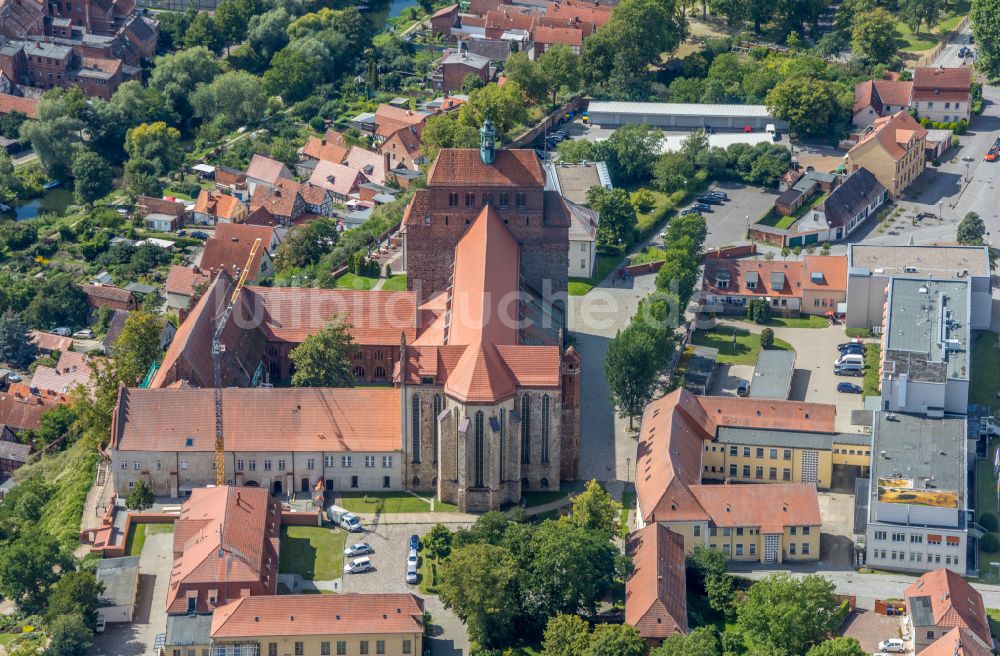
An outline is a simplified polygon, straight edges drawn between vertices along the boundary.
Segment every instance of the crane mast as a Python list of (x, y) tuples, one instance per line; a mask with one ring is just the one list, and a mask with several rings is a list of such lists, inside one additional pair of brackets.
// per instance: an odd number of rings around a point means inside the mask
[(228, 302), (222, 313), (217, 319), (212, 339), (213, 378), (215, 403), (215, 471), (216, 485), (221, 486), (226, 484), (225, 471), (225, 451), (223, 421), (222, 390), (221, 353), (225, 350), (221, 342), (221, 338), (224, 327), (232, 313), (234, 306), (247, 279), (254, 259), (260, 246), (261, 238), (256, 238), (252, 246), (247, 260), (234, 286)]

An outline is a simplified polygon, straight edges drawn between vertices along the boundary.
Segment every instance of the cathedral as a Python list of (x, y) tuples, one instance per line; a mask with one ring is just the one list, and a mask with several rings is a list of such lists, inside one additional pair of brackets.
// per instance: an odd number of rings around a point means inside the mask
[[(226, 479), (233, 484), (265, 487), (277, 494), (318, 489), (371, 491), (409, 489), (457, 505), (461, 511), (482, 512), (520, 501), (524, 490), (559, 489), (560, 481), (577, 478), (581, 360), (572, 347), (563, 348), (569, 219), (560, 198), (544, 191), (544, 174), (532, 150), (497, 150), (489, 121), (481, 130), (481, 149), (442, 150), (428, 175), (428, 189), (417, 191), (404, 214), (405, 263), (410, 290), (398, 292), (246, 287), (222, 332), (223, 425), (226, 447)], [(224, 272), (213, 281), (178, 331), (148, 389), (123, 389), (114, 422), (110, 447), (118, 491), (124, 494), (141, 477), (159, 494), (177, 496), (214, 482), (214, 416), (210, 346), (216, 320), (233, 284)], [(352, 363), (358, 386), (351, 388), (281, 388), (291, 370), (287, 354), (337, 316), (347, 321), (356, 349)], [(266, 371), (275, 387), (257, 387)]]

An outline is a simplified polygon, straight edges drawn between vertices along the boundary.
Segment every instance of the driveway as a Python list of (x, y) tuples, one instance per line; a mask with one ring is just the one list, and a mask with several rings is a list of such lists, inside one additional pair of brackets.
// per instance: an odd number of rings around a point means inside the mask
[(138, 597), (133, 622), (108, 624), (103, 634), (96, 634), (94, 644), (90, 652), (91, 656), (139, 656), (153, 653), (155, 636), (166, 631), (166, 597), (173, 560), (173, 533), (148, 534), (140, 558), (140, 576)]
[(742, 381), (751, 381), (755, 367), (752, 365), (718, 365), (713, 376), (709, 391), (709, 395), (714, 396), (737, 396), (737, 385)]
[(842, 567), (851, 567), (853, 563), (853, 532), (854, 498), (853, 494), (849, 494), (829, 492), (819, 492), (819, 504), (822, 521), (821, 532), (821, 561), (831, 566)]
[(603, 364), (610, 339), (627, 326), (635, 313), (639, 300), (655, 290), (655, 274), (635, 277), (623, 285), (611, 286), (610, 277), (585, 295), (569, 297), (568, 321), (571, 341), (581, 357), (584, 375), (581, 380), (580, 445), (579, 480), (595, 479), (601, 481), (628, 480), (631, 476), (629, 469), (635, 458), (636, 448), (635, 433), (628, 430), (628, 419), (618, 417), (611, 401), (609, 387), (603, 372)]
[[(372, 545), (375, 553), (370, 555), (375, 570), (364, 574), (344, 575), (341, 586), (344, 593), (409, 593), (420, 594), (417, 585), (408, 585), (405, 580), (406, 563), (409, 536), (415, 533), (422, 536), (433, 527), (428, 524), (406, 525), (394, 524), (377, 524), (364, 533), (352, 534), (348, 539), (348, 544), (365, 541)], [(434, 656), (456, 656), (469, 654), (469, 645), (465, 627), (453, 612), (444, 608), (437, 595), (423, 595), (426, 610), (432, 614), (432, 627), (430, 642)], [(445, 524), (452, 530), (468, 524)]]
[(888, 638), (898, 637), (900, 626), (900, 617), (893, 617), (877, 614), (873, 611), (865, 610), (856, 610), (848, 618), (842, 630), (842, 635), (856, 639), (865, 653), (873, 653), (877, 651), (878, 643)]

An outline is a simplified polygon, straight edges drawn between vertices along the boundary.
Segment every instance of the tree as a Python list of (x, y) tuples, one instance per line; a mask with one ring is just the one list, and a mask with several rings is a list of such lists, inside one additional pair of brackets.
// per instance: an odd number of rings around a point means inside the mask
[(772, 348), (774, 344), (774, 333), (773, 329), (769, 328), (764, 328), (760, 335), (760, 345), (762, 349), (767, 350)]
[(600, 215), (597, 239), (598, 248), (605, 249), (616, 248), (631, 241), (633, 232), (637, 224), (635, 210), (627, 191), (621, 188), (610, 189), (595, 185), (588, 190), (587, 195), (588, 205)]
[(604, 364), (604, 372), (609, 384), (612, 400), (622, 416), (629, 417), (629, 428), (633, 429), (634, 417), (640, 414), (650, 400), (660, 369), (655, 357), (657, 346), (649, 333), (631, 325), (619, 332), (609, 344)]
[(661, 131), (652, 129), (646, 125), (626, 125), (617, 129), (613, 135), (600, 144), (601, 152), (601, 159), (607, 159), (616, 184), (624, 184), (648, 179), (652, 166), (660, 152), (663, 136)]
[(986, 232), (985, 224), (978, 214), (970, 211), (962, 219), (957, 228), (956, 239), (960, 244), (967, 245), (981, 245)]
[(452, 532), (442, 524), (438, 522), (431, 530), (428, 534), (424, 536), (422, 542), (425, 555), (433, 559), (443, 559), (448, 557), (451, 551), (452, 537)]
[(587, 64), (584, 69), (590, 82), (607, 88), (610, 93), (616, 96), (630, 98), (639, 95), (642, 87), (636, 83), (648, 74), (650, 65), (659, 65), (662, 55), (673, 53), (687, 35), (687, 26), (682, 13), (673, 0), (623, 0), (615, 9), (609, 22), (600, 30), (584, 41), (582, 58)]
[(652, 192), (646, 188), (641, 188), (631, 194), (631, 201), (637, 212), (645, 213), (650, 211), (655, 207), (656, 199)]
[(160, 181), (157, 172), (157, 164), (150, 160), (142, 158), (129, 159), (124, 166), (124, 189), (134, 198), (140, 196), (147, 196), (158, 197), (162, 193), (163, 185)]
[(20, 251), (34, 244), (37, 239), (37, 228), (34, 224), (27, 222), (12, 222), (8, 221), (0, 224), (0, 246), (9, 251)]
[(21, 315), (28, 325), (44, 328), (61, 326), (76, 327), (86, 325), (88, 310), (84, 293), (68, 275), (58, 274), (45, 279), (39, 286), (34, 296)]
[(48, 599), (46, 613), (46, 621), (50, 626), (59, 616), (79, 613), (86, 626), (92, 630), (96, 627), (99, 597), (103, 590), (103, 585), (97, 581), (93, 572), (82, 570), (73, 570), (63, 574), (53, 587)]
[(584, 491), (572, 498), (572, 509), (571, 520), (577, 526), (589, 531), (604, 531), (610, 536), (618, 534), (621, 520), (622, 504), (614, 500), (596, 480), (590, 480), (586, 485)]
[(180, 132), (175, 128), (168, 126), (163, 120), (149, 124), (141, 124), (127, 131), (125, 149), (130, 158), (148, 160), (155, 165), (157, 175), (162, 176), (178, 168), (183, 160), (183, 152), (180, 145)]
[(732, 612), (732, 606), (734, 595), (734, 587), (732, 578), (727, 573), (727, 559), (722, 552), (699, 545), (695, 547), (685, 560), (688, 584), (693, 590), (703, 592), (708, 599), (710, 607), (718, 612), (728, 615)]
[(217, 30), (227, 48), (233, 44), (241, 41), (246, 38), (250, 19), (260, 11), (259, 3), (254, 0), (223, 0), (216, 6), (214, 17)]
[(590, 625), (578, 615), (558, 614), (549, 619), (546, 625), (542, 645), (542, 656), (587, 656), (590, 639)]
[(0, 316), (0, 360), (18, 369), (24, 369), (37, 357), (37, 347), (30, 339), (28, 327), (22, 320), (19, 315), (8, 309), (6, 313)]
[(220, 75), (211, 82), (201, 86), (191, 95), (190, 100), (195, 116), (207, 120), (213, 119), (227, 129), (243, 126), (250, 126), (258, 124), (265, 114), (267, 103), (267, 95), (258, 77), (244, 71), (232, 71)]
[(469, 73), (464, 76), (461, 85), (461, 92), (467, 95), (471, 93), (475, 90), (481, 88), (486, 85), (486, 81), (480, 76), (473, 73)]
[(192, 114), (188, 98), (200, 84), (207, 84), (221, 73), (221, 69), (216, 57), (207, 47), (197, 46), (157, 57), (149, 83), (149, 87), (159, 92), (164, 99), (168, 108), (183, 120)]
[(599, 624), (591, 634), (590, 643), (585, 656), (645, 656), (647, 648), (646, 643), (636, 627), (625, 624)]
[(581, 88), (583, 76), (581, 68), (580, 57), (564, 44), (557, 44), (547, 48), (537, 61), (538, 67), (552, 97), (552, 104), (556, 104), (559, 92), (564, 91), (570, 94), (576, 93)]
[(1000, 527), (1000, 520), (996, 514), (991, 512), (984, 512), (978, 516), (978, 523), (988, 532), (996, 532)]
[(20, 140), (30, 142), (33, 150), (38, 157), (43, 169), (50, 177), (57, 178), (66, 176), (69, 172), (72, 159), (74, 144), (78, 139), (79, 130), (84, 126), (79, 119), (68, 116), (58, 116), (53, 118), (25, 122), (20, 127)]
[(14, 110), (0, 116), (0, 135), (9, 138), (14, 139), (18, 138), (21, 125), (28, 119), (25, 113)]
[(825, 641), (818, 644), (809, 649), (806, 656), (866, 656), (866, 652), (861, 647), (857, 640), (849, 637), (840, 636)]
[(588, 530), (563, 521), (545, 521), (535, 531), (531, 542), (534, 555), (530, 564), (531, 573), (522, 583), (528, 614), (546, 617), (560, 613), (575, 614), (583, 612), (593, 614), (599, 601), (610, 591), (617, 566), (619, 553), (606, 532)]
[(334, 318), (319, 332), (306, 338), (300, 345), (291, 351), (290, 357), (295, 368), (291, 381), (293, 386), (304, 387), (352, 387), (354, 383), (351, 360), (355, 349), (355, 345), (350, 333), (351, 326), (339, 318)]
[(263, 14), (253, 16), (249, 22), (248, 39), (252, 49), (261, 59), (265, 65), (270, 61), (272, 57), (288, 43), (289, 37), (287, 29), (291, 22), (292, 17), (284, 7), (278, 7)]
[(135, 311), (130, 313), (114, 346), (114, 359), (106, 364), (92, 368), (92, 381), (94, 388), (94, 402), (82, 403), (79, 424), (83, 430), (105, 439), (110, 429), (112, 415), (117, 402), (118, 391), (121, 386), (134, 387), (144, 378), (153, 362), (158, 358), (161, 352), (159, 337), (163, 327), (160, 318), (145, 311)]
[(737, 624), (746, 636), (751, 652), (802, 654), (838, 627), (841, 620), (838, 610), (839, 605), (833, 593), (834, 584), (818, 575), (809, 575), (800, 579), (794, 579), (788, 574), (782, 573), (769, 576), (753, 584), (737, 610)]
[(532, 102), (537, 103), (543, 102), (548, 97), (549, 83), (538, 61), (530, 60), (526, 52), (517, 52), (510, 55), (504, 66), (504, 74), (508, 80), (517, 83), (523, 90), (525, 94)]
[(93, 642), (93, 633), (79, 613), (70, 613), (55, 618), (48, 628), (48, 633), (50, 641), (45, 651), (45, 656), (86, 656)]
[(888, 64), (895, 57), (897, 49), (896, 43), (900, 36), (896, 23), (895, 17), (883, 8), (880, 7), (856, 16), (851, 31), (851, 40), (852, 52), (864, 66), (873, 66), (879, 64)]
[(308, 266), (317, 263), (322, 256), (332, 251), (336, 245), (339, 234), (335, 220), (318, 219), (309, 222), (294, 229), (279, 246), (277, 259), (283, 267), (295, 268)]
[(219, 31), (214, 20), (207, 12), (198, 12), (188, 27), (184, 39), (184, 43), (187, 48), (204, 47), (216, 54), (220, 53), (225, 44), (223, 35)]
[(1000, 40), (996, 39), (996, 35), (1000, 33), (1000, 0), (973, 0), (970, 18), (974, 37), (978, 46), (976, 54), (976, 69), (990, 79), (994, 79), (1000, 76)]
[(112, 182), (113, 174), (105, 159), (93, 151), (81, 148), (74, 155), (72, 167), (72, 174), (74, 178), (74, 199), (76, 203), (92, 206), (94, 201), (104, 197), (113, 190)]
[(755, 298), (750, 301), (747, 307), (747, 318), (757, 324), (767, 324), (771, 319), (772, 315), (770, 305), (766, 299), (760, 298)]
[(712, 629), (707, 627), (698, 627), (686, 634), (676, 634), (665, 640), (661, 645), (650, 652), (649, 656), (719, 656), (720, 652), (719, 640)]
[(507, 548), (479, 542), (456, 549), (442, 567), (439, 597), (446, 607), (451, 608), (466, 625), (470, 638), (484, 647), (493, 647), (505, 644), (514, 631), (513, 622), (518, 613), (517, 581), (523, 576)]
[(944, 8), (942, 0), (900, 0), (899, 4), (900, 14), (904, 19), (908, 27), (915, 33), (919, 30), (919, 28), (922, 23), (927, 25), (928, 31), (932, 29), (939, 19)]
[(71, 560), (52, 536), (32, 524), (23, 529), (14, 541), (0, 548), (0, 595), (15, 601), (31, 612), (43, 607), (51, 586), (59, 577), (55, 568), (69, 568)]
[(152, 506), (155, 501), (154, 493), (148, 484), (144, 479), (139, 479), (129, 493), (126, 499), (126, 507), (131, 510), (144, 510)]
[(321, 79), (318, 57), (314, 54), (310, 54), (292, 44), (282, 49), (272, 58), (270, 67), (263, 76), (264, 85), (268, 93), (279, 96), (288, 103), (296, 102), (309, 96)]
[(498, 137), (506, 138), (508, 131), (527, 120), (527, 108), (524, 100), (525, 92), (516, 82), (510, 81), (501, 87), (492, 83), (474, 91), (469, 96), (469, 100), (462, 104), (457, 123), (478, 129), (489, 117), (496, 130)]
[(847, 108), (837, 84), (814, 78), (790, 78), (779, 83), (766, 95), (765, 102), (770, 111), (778, 118), (788, 121), (793, 132), (802, 135), (815, 135), (828, 134), (833, 126), (838, 125), (846, 120)]

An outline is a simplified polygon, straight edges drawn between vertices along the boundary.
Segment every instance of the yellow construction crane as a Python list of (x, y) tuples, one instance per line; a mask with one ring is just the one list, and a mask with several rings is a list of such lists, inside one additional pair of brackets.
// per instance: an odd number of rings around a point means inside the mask
[(226, 485), (225, 470), (225, 450), (223, 426), (221, 359), (221, 353), (224, 349), (221, 343), (221, 337), (223, 329), (231, 314), (241, 291), (249, 275), (250, 270), (261, 243), (261, 238), (256, 238), (252, 246), (248, 258), (234, 286), (226, 307), (217, 320), (213, 335), (212, 346), (213, 369), (215, 394), (215, 418), (216, 428), (215, 451), (215, 463), (216, 485), (221, 486)]

